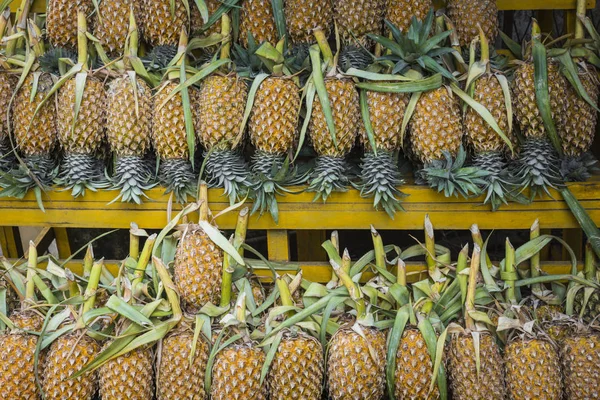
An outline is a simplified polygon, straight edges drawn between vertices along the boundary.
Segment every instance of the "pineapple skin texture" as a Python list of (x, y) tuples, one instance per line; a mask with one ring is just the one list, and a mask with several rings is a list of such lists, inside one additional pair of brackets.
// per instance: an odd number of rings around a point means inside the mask
[(285, 0), (284, 5), (284, 10), (287, 30), (292, 43), (296, 44), (303, 43), (311, 43), (316, 42), (312, 31), (316, 28), (322, 28), (326, 37), (330, 35), (333, 24), (333, 17), (334, 13), (331, 1), (327, 0)]
[(381, 35), (383, 26), (382, 22), (385, 11), (386, 2), (383, 0), (336, 0), (334, 3), (335, 20), (340, 28), (340, 33), (345, 43), (352, 43), (356, 41), (354, 37), (364, 44), (368, 43), (367, 42), (365, 35), (369, 33)]
[[(327, 384), (330, 398), (334, 400), (379, 399), (383, 398), (385, 390), (386, 340), (385, 334), (379, 330), (368, 328), (363, 328), (366, 340), (357, 333), (347, 328), (342, 328), (330, 339), (327, 363)], [(368, 344), (372, 348), (376, 356), (376, 360), (372, 359)]]
[(154, 394), (153, 353), (151, 348), (142, 347), (111, 360), (99, 368), (99, 385), (101, 398), (104, 400), (119, 400), (123, 399), (134, 400), (143, 400), (152, 399)]
[[(410, 98), (408, 94), (400, 93), (388, 93), (372, 91), (367, 91), (366, 94), (370, 120), (377, 150), (382, 150), (392, 152), (400, 150), (402, 141), (401, 135), (403, 118)], [(359, 122), (360, 139), (366, 150), (371, 150), (370, 143), (362, 119)]]
[(176, 253), (174, 264), (174, 282), (188, 311), (197, 311), (207, 303), (218, 304), (220, 298), (222, 275), (223, 254), (219, 248), (199, 226), (191, 226), (180, 241)]
[(58, 338), (51, 345), (47, 356), (42, 385), (46, 400), (92, 400), (97, 391), (97, 372), (87, 373), (75, 379), (69, 379), (73, 374), (77, 372), (96, 357), (101, 348), (95, 340), (86, 335), (82, 336), (80, 332), (75, 332)]
[(506, 345), (505, 351), (506, 381), (509, 397), (514, 400), (521, 399), (560, 400), (562, 395), (562, 381), (559, 354), (555, 346), (548, 341), (539, 339), (528, 340), (518, 339)]
[[(164, 102), (170, 93), (177, 87), (177, 83), (171, 82), (167, 82), (154, 97), (154, 108), (152, 123), (152, 138), (155, 150), (159, 157), (164, 160), (173, 159), (189, 159), (189, 152), (187, 141), (183, 103), (181, 93), (176, 94), (162, 107), (160, 107)], [(193, 117), (196, 110), (195, 102), (194, 100), (197, 95), (197, 90), (191, 87), (188, 90)]]
[(157, 382), (158, 382), (157, 395), (158, 400), (206, 400), (208, 397), (204, 389), (204, 382), (206, 370), (206, 366), (209, 356), (209, 348), (206, 341), (201, 336), (196, 344), (195, 356), (190, 367), (189, 358), (194, 337), (193, 332), (181, 332), (169, 335), (163, 340)]
[(274, 358), (267, 378), (271, 400), (307, 400), (320, 399), (321, 395), (324, 370), (324, 363), (323, 350), (320, 342), (313, 337), (306, 335), (301, 335), (296, 337), (284, 337), (280, 343)]
[(171, 0), (140, 0), (142, 3), (141, 8), (145, 14), (141, 25), (143, 28), (144, 39), (153, 46), (164, 45), (173, 45), (177, 47), (182, 29), (188, 25), (188, 18), (185, 6), (182, 1), (175, 1), (174, 13), (171, 13)]
[(66, 153), (75, 154), (94, 154), (99, 150), (103, 142), (105, 134), (104, 130), (105, 126), (106, 93), (102, 82), (88, 76), (86, 82), (79, 112), (74, 131), (72, 129), (74, 117), (75, 93), (75, 78), (68, 80), (60, 89), (58, 95), (58, 136), (61, 146)]
[(504, 378), (504, 362), (498, 346), (490, 334), (480, 334), (480, 359), (481, 363), (479, 380), (477, 374), (475, 349), (471, 334), (453, 336), (449, 345), (448, 354), (448, 368), (450, 385), (453, 395), (453, 399), (460, 400), (485, 400), (492, 399), (503, 400), (507, 397)]
[(496, 0), (480, 0), (476, 1), (468, 0), (449, 0), (447, 6), (448, 15), (455, 25), (460, 44), (460, 46), (469, 46), (470, 42), (479, 35), (478, 25), (479, 23), (485, 35), (489, 42), (494, 43), (498, 34), (498, 12)]
[(433, 364), (425, 341), (420, 331), (417, 328), (409, 327), (404, 330), (396, 356), (395, 387), (394, 392), (397, 399), (426, 399), (431, 400), (439, 398), (439, 390), (436, 384), (433, 392), (429, 395), (429, 389), (433, 372)]
[(327, 124), (320, 101), (319, 97), (315, 96), (311, 118), (308, 129), (313, 146), (319, 156), (343, 157), (349, 153), (355, 143), (361, 116), (360, 111), (359, 96), (351, 80), (339, 79), (325, 79), (325, 87), (326, 87), (334, 121), (337, 144), (337, 150), (334, 145)]
[[(508, 131), (508, 117), (504, 93), (500, 83), (494, 75), (486, 75), (475, 81), (475, 89), (473, 98), (488, 110), (492, 115), (498, 124), (500, 128), (510, 140), (513, 145), (516, 144), (516, 136)], [(464, 116), (464, 123), (468, 143), (476, 153), (495, 152), (502, 152), (507, 149), (507, 145), (502, 139), (477, 112), (470, 107), (468, 107)]]
[(451, 97), (447, 88), (443, 86), (437, 89), (423, 93), (418, 101), (411, 119), (411, 141), (413, 151), (423, 164), (443, 158), (443, 151), (449, 152), (452, 156), (456, 155), (462, 143), (463, 130), (460, 105), (456, 97)]
[(129, 29), (130, 9), (133, 6), (136, 23), (138, 27), (143, 26), (143, 14), (140, 9), (141, 5), (141, 0), (104, 0), (98, 4), (98, 12), (95, 16), (94, 29), (94, 35), (100, 42), (107, 53), (113, 56), (119, 56), (123, 55), (124, 48)]
[(9, 105), (16, 82), (17, 82), (15, 77), (6, 73), (0, 73), (0, 140), (4, 140), (7, 136), (7, 113)]
[[(83, 11), (87, 17), (94, 11), (94, 6), (92, 0), (48, 0), (47, 5), (46, 30), (49, 41), (55, 47), (65, 47), (73, 49), (77, 48), (77, 15), (78, 11)], [(88, 20), (88, 24), (92, 21)]]
[[(407, 32), (411, 24), (411, 20), (413, 16), (422, 21), (433, 6), (433, 0), (388, 0), (387, 5), (385, 18), (398, 27), (401, 32)], [(386, 36), (389, 31), (386, 26)]]
[[(598, 115), (595, 109), (588, 103), (578, 95), (572, 85), (568, 85), (567, 96), (567, 111), (564, 121), (564, 128), (559, 131), (561, 141), (564, 154), (568, 156), (576, 157), (590, 150), (594, 139)], [(587, 94), (588, 94), (594, 104), (598, 104), (598, 98), (599, 94), (597, 73), (596, 70), (590, 67), (590, 72), (580, 72), (579, 77)]]
[(278, 77), (269, 77), (263, 81), (256, 93), (253, 107), (249, 122), (249, 135), (252, 143), (258, 150), (273, 154), (286, 154), (292, 147), (297, 135), (300, 109), (300, 96), (298, 88), (292, 80)]
[(587, 335), (580, 335), (568, 337), (562, 342), (560, 354), (564, 381), (566, 398), (573, 400), (596, 399), (600, 398), (600, 335), (596, 334), (591, 334)]
[(278, 40), (278, 32), (276, 27), (270, 0), (243, 0), (240, 14), (239, 39), (243, 47), (248, 48), (248, 31), (252, 34), (257, 44), (268, 42), (275, 46)]
[(261, 370), (265, 360), (265, 353), (260, 349), (251, 345), (242, 344), (229, 346), (217, 354), (213, 368), (213, 379), (211, 389), (211, 399), (216, 400), (244, 400), (248, 399), (257, 400), (266, 400), (268, 396), (266, 384), (260, 385), (260, 380)]
[[(541, 115), (537, 106), (534, 79), (534, 68), (533, 63), (523, 63), (514, 71), (513, 90), (513, 108), (516, 119), (524, 135), (528, 138), (546, 138), (546, 132)], [(565, 95), (567, 91), (567, 83), (565, 78), (559, 73), (558, 66), (554, 63), (548, 63), (548, 85), (551, 114), (560, 137), (563, 136), (561, 130), (564, 126), (564, 117), (567, 113), (567, 99)]]
[(120, 157), (125, 156), (143, 156), (150, 146), (152, 130), (152, 92), (150, 88), (143, 80), (136, 78), (138, 112), (136, 115), (136, 98), (130, 78), (126, 76), (114, 80), (110, 83), (107, 93), (107, 138), (112, 150)]
[(206, 78), (201, 87), (199, 97), (199, 115), (195, 122), (196, 134), (201, 144), (207, 149), (216, 148), (221, 150), (228, 149), (234, 149), (241, 144), (243, 137), (243, 131), (240, 135), (240, 127), (243, 119), (247, 98), (247, 87), (243, 80), (236, 75), (220, 76), (214, 75)]
[(28, 76), (16, 96), (13, 105), (13, 131), (16, 145), (25, 156), (30, 156), (50, 154), (56, 146), (57, 140), (56, 104), (54, 95), (45, 103), (36, 115), (35, 110), (42, 101), (53, 86), (53, 81), (50, 75), (46, 74), (42, 74), (39, 79), (36, 94), (32, 103), (30, 100), (33, 89), (33, 83), (34, 79), (33, 75)]

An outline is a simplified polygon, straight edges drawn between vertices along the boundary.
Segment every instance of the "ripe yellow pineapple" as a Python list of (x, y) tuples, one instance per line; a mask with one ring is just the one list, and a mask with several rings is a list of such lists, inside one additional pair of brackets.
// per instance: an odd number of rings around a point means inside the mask
[(105, 51), (113, 56), (119, 56), (123, 55), (125, 42), (129, 31), (130, 19), (130, 11), (133, 10), (138, 21), (142, 20), (144, 13), (141, 12), (142, 0), (104, 0), (98, 3), (98, 12), (94, 15), (95, 19), (94, 24), (94, 36), (98, 38)]
[(459, 40), (461, 46), (468, 46), (475, 37), (479, 35), (478, 25), (482, 28), (486, 38), (493, 43), (498, 35), (498, 12), (496, 0), (449, 0), (447, 3), (447, 10), (448, 16), (453, 22), (456, 28)]
[(79, 11), (84, 13), (85, 17), (88, 18), (94, 10), (93, 0), (50, 0), (47, 2), (46, 21), (46, 30), (49, 41), (55, 47), (59, 47), (76, 48), (78, 39), (78, 28), (77, 15)]
[(152, 399), (154, 395), (153, 351), (151, 347), (140, 347), (125, 354), (110, 360), (101, 366), (98, 370), (100, 395), (102, 399), (114, 399), (143, 400)]
[[(265, 361), (265, 354), (261, 349), (250, 343), (237, 343), (229, 346), (221, 351), (216, 355), (212, 373), (211, 399), (218, 400), (243, 399), (264, 400), (268, 399), (268, 394), (266, 384), (260, 384), (261, 369)], [(243, 374), (238, 373), (243, 370)]]
[(569, 337), (565, 338), (561, 345), (560, 353), (565, 392), (566, 396), (569, 400), (578, 400), (600, 398), (600, 335), (592, 329), (583, 327), (579, 327), (578, 332)]
[(439, 390), (436, 384), (432, 393), (429, 391), (433, 369), (433, 363), (424, 338), (421, 332), (416, 327), (407, 327), (403, 332), (396, 356), (395, 387), (394, 392), (397, 399), (439, 399)]
[(385, 334), (374, 328), (362, 327), (364, 338), (349, 327), (339, 329), (330, 340), (329, 345), (327, 364), (327, 385), (330, 397), (334, 400), (341, 400), (357, 398), (364, 399), (382, 399), (385, 392), (386, 339)]
[(273, 13), (272, 2), (269, 0), (243, 0), (240, 15), (239, 38), (242, 45), (247, 48), (248, 46), (248, 34), (251, 34), (257, 43), (268, 42), (274, 45), (278, 40), (278, 34)]
[(560, 363), (558, 351), (555, 344), (547, 340), (538, 338), (517, 338), (506, 345), (504, 359), (506, 367), (506, 383), (509, 396), (514, 399), (523, 398), (557, 400), (562, 399), (562, 384)]
[(324, 32), (325, 36), (329, 36), (333, 23), (333, 8), (330, 0), (285, 0), (284, 8), (286, 23), (286, 29), (293, 44), (312, 43), (315, 41), (313, 33), (314, 29), (321, 28)]
[[(142, 0), (141, 8), (144, 15), (141, 21), (143, 28), (142, 30), (145, 38), (152, 46), (167, 45), (177, 45), (179, 40), (181, 31), (188, 28), (189, 21), (186, 7), (182, 1), (161, 0)], [(194, 7), (193, 0), (190, 5)]]
[(160, 361), (157, 372), (157, 400), (177, 400), (181, 399), (194, 400), (206, 400), (207, 396), (204, 389), (204, 381), (209, 353), (208, 341), (201, 336), (196, 342), (195, 353), (191, 365), (189, 361), (195, 334), (190, 330), (174, 331), (163, 340), (161, 348)]
[(2, 69), (0, 69), (0, 170), (7, 170), (12, 167), (12, 159), (8, 159), (9, 155), (12, 150), (8, 138), (7, 113), (12, 95), (15, 89), (15, 86), (17, 81), (15, 77)]
[(319, 97), (315, 96), (312, 113), (308, 129), (312, 144), (318, 156), (316, 165), (312, 174), (308, 190), (316, 192), (315, 198), (322, 198), (324, 202), (333, 191), (344, 191), (348, 182), (345, 158), (354, 145), (358, 131), (360, 116), (359, 96), (352, 80), (336, 78), (325, 78), (325, 84), (334, 122), (337, 147), (333, 142), (331, 133), (328, 127)]
[(303, 333), (294, 333), (288, 332), (282, 339), (272, 362), (267, 378), (270, 400), (307, 399), (317, 399), (321, 398), (324, 367), (323, 349), (320, 342), (313, 337)]
[(429, 11), (433, 6), (432, 0), (388, 0), (387, 5), (385, 19), (388, 20), (399, 28), (401, 32), (408, 32), (408, 28), (410, 27), (412, 18), (414, 17), (418, 20), (423, 20)]
[(376, 34), (381, 34), (383, 26), (383, 18), (385, 11), (386, 1), (382, 0), (338, 0), (334, 2), (335, 20), (339, 27), (342, 38), (346, 43), (353, 43), (357, 42), (368, 47), (369, 44), (365, 35), (369, 33)]
[(96, 372), (87, 373), (74, 379), (70, 377), (95, 358), (100, 349), (98, 343), (83, 332), (76, 331), (57, 338), (50, 346), (47, 357), (42, 382), (45, 399), (50, 400), (63, 400), (67, 398), (75, 400), (92, 400), (97, 391), (97, 376)]

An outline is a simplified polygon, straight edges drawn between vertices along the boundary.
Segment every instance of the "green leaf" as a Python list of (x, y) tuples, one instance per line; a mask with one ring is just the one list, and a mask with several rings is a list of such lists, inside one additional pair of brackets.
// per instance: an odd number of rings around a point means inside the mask
[(406, 82), (416, 80), (402, 75), (392, 74), (383, 74), (369, 71), (359, 70), (353, 67), (348, 69), (345, 73), (345, 75), (352, 76), (354, 77), (371, 81), (401, 81)]
[(252, 83), (250, 90), (248, 94), (248, 99), (245, 108), (243, 119), (238, 132), (238, 136), (242, 138), (246, 127), (247, 122), (252, 111), (253, 106), (256, 94), (257, 91), (264, 80), (270, 76), (264, 73), (261, 73), (255, 77)]
[(294, 156), (293, 161), (296, 160), (303, 146), (306, 134), (310, 121), (310, 117), (312, 114), (314, 99), (316, 92), (316, 88), (312, 79), (309, 79), (305, 86), (306, 94), (306, 116), (307, 116), (304, 120), (302, 127), (300, 131), (298, 147)]
[(286, 21), (284, 11), (284, 7), (283, 0), (271, 0), (271, 3), (273, 14), (274, 19), (278, 34), (278, 40), (286, 36)]
[[(312, 65), (312, 77), (320, 102), (322, 111), (325, 117), (330, 134), (335, 148), (337, 148), (337, 144), (336, 131), (330, 103), (321, 68), (321, 64), (320, 51), (318, 45), (312, 45), (309, 51)], [(313, 116), (311, 115), (307, 115), (307, 120)]]
[(79, 72), (75, 77), (75, 97), (74, 112), (71, 130), (71, 135), (74, 135), (80, 109), (84, 94), (87, 78), (87, 72)]
[(112, 295), (107, 302), (105, 306), (113, 311), (137, 324), (141, 326), (147, 327), (151, 327), (153, 325), (149, 318), (148, 318), (138, 311), (131, 305), (126, 302), (116, 295)]
[(380, 92), (395, 93), (407, 93), (422, 92), (436, 89), (442, 86), (442, 75), (438, 73), (430, 77), (422, 79), (418, 79), (407, 82), (361, 82), (356, 84), (357, 88)]
[[(424, 319), (419, 322), (418, 327), (426, 343), (431, 359), (433, 365), (435, 365), (438, 357), (437, 354), (437, 345), (438, 339), (434, 329), (429, 319)], [(441, 398), (447, 398), (447, 384), (445, 371), (444, 367), (441, 365), (433, 371), (432, 380), (430, 391), (435, 383), (437, 383)]]
[(507, 35), (503, 32), (501, 31), (499, 32), (503, 42), (504, 42), (511, 52), (517, 59), (521, 59), (522, 61), (523, 57), (522, 46), (520, 45)]
[(360, 105), (362, 118), (367, 135), (369, 143), (374, 154), (377, 155), (377, 146), (376, 144), (373, 130), (369, 113), (369, 110), (367, 94), (365, 90), (360, 90)]
[(416, 92), (411, 95), (411, 98), (408, 104), (403, 117), (401, 132), (401, 147), (404, 148), (404, 140), (406, 133), (407, 128), (419, 100), (423, 92)]
[[(595, 102), (591, 99), (589, 95), (586, 91), (579, 77), (578, 69), (569, 53), (565, 51), (565, 53), (556, 57), (559, 61), (561, 65), (561, 71), (570, 83), (580, 97), (582, 98), (598, 112), (600, 112), (600, 110)], [(590, 71), (589, 73), (595, 73)]]
[(567, 187), (559, 191), (574, 216), (585, 233), (597, 257), (600, 257), (600, 231), (585, 209), (569, 189)]
[(410, 316), (410, 305), (405, 305), (398, 310), (395, 317), (394, 324), (389, 337), (388, 342), (386, 362), (386, 378), (388, 393), (391, 399), (396, 399), (395, 394), (395, 381), (396, 359), (398, 348), (400, 344), (401, 338)]
[(243, 259), (235, 248), (221, 233), (218, 229), (213, 226), (207, 221), (200, 221), (199, 224), (204, 231), (215, 244), (234, 259), (237, 263), (243, 266), (245, 263)]

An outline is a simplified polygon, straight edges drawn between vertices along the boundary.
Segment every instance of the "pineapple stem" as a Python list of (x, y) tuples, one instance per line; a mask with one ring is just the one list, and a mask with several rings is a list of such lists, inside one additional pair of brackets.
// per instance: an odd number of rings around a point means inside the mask
[[(530, 258), (530, 273), (532, 278), (540, 276), (540, 253), (538, 252)], [(530, 231), (530, 240), (533, 240), (540, 236), (540, 230), (539, 221), (537, 218), (532, 225)], [(541, 283), (537, 283), (533, 285), (532, 291), (535, 293), (539, 293), (542, 291), (542, 287)]]
[(74, 280), (69, 280), (69, 295), (70, 297), (74, 297), (80, 294), (79, 288), (77, 284)]
[(35, 56), (38, 57), (42, 56), (45, 52), (45, 47), (44, 42), (42, 39), (42, 33), (38, 26), (34, 23), (32, 21), (28, 21), (28, 26), (29, 40), (34, 52)]
[[(339, 234), (337, 230), (336, 230), (331, 233), (331, 238), (330, 240), (333, 245), (337, 251), (338, 255), (339, 253)], [(330, 282), (333, 284), (338, 282), (338, 278), (336, 273), (332, 269), (332, 274)]]
[(576, 15), (576, 20), (574, 38), (577, 39), (583, 39), (585, 35), (584, 31), (584, 27), (582, 22), (580, 18), (585, 17), (586, 13), (586, 0), (577, 0)]
[(515, 263), (515, 250), (509, 239), (510, 238), (506, 238), (505, 253), (505, 273), (503, 279), (506, 283), (507, 287), (507, 301), (508, 301), (516, 305), (517, 301), (515, 282), (517, 278), (516, 275), (517, 275)]
[(5, 9), (0, 15), (0, 37), (1, 39), (4, 35), (5, 30), (8, 25), (11, 13), (10, 12), (10, 8)]
[(139, 236), (134, 233), (133, 230), (134, 227), (132, 222), (132, 229), (130, 229), (130, 237), (129, 252), (129, 256), (135, 260), (139, 259)]
[[(294, 304), (291, 292), (286, 282), (281, 276), (276, 276), (276, 284), (279, 290), (281, 302), (282, 306), (289, 307), (295, 306)], [(294, 311), (289, 311), (285, 314), (289, 317), (294, 315)]]
[(85, 326), (83, 316), (94, 307), (96, 299), (97, 288), (99, 284), (104, 262), (104, 260), (102, 259), (97, 262), (93, 264), (87, 286), (85, 291), (84, 298), (86, 299), (83, 305), (83, 307), (78, 319), (77, 328), (80, 329)]
[(331, 48), (328, 43), (327, 38), (322, 28), (316, 28), (313, 32), (318, 45), (320, 49), (323, 56), (324, 61), (328, 68), (333, 67), (333, 61), (334, 57)]
[(78, 53), (78, 63), (81, 64), (84, 71), (88, 70), (87, 59), (88, 61), (88, 45), (86, 33), (87, 33), (87, 22), (86, 17), (84, 12), (78, 10), (77, 17), (77, 25), (78, 29), (77, 33)]
[(462, 304), (465, 304), (466, 299), (468, 290), (468, 276), (461, 272), (467, 268), (467, 264), (469, 248), (469, 246), (467, 243), (460, 252), (458, 257), (456, 269), (456, 276), (460, 287)]
[(371, 234), (374, 247), (375, 259), (375, 263), (378, 268), (384, 269), (386, 268), (385, 253), (383, 242), (381, 236), (375, 229), (371, 224)]
[(38, 254), (37, 249), (33, 241), (29, 242), (28, 260), (27, 279), (25, 296), (25, 300), (22, 306), (25, 306), (25, 303), (34, 303), (35, 299), (35, 283), (33, 277), (35, 274), (35, 269), (37, 268), (37, 264)]
[[(178, 46), (178, 51), (176, 57), (177, 59), (176, 66), (181, 67), (181, 65), (185, 63), (186, 59), (186, 54), (188, 42), (188, 36), (184, 27), (181, 32), (179, 41)], [(172, 80), (176, 80), (181, 78), (180, 72), (180, 68), (175, 68), (170, 70), (168, 74), (168, 79)]]
[(584, 270), (585, 278), (591, 281), (595, 281), (596, 275), (596, 257), (592, 245), (588, 242), (585, 247), (585, 261)]
[(249, 216), (249, 209), (250, 208), (246, 207), (239, 212), (234, 235), (234, 239), (233, 243), (235, 248), (237, 249), (240, 256), (244, 257), (244, 250), (242, 245), (245, 241), (247, 233), (248, 224)]
[[(471, 231), (473, 242), (479, 246), (481, 250), (484, 246), (484, 242), (480, 231), (477, 225), (473, 224), (470, 229)], [(492, 266), (492, 262), (489, 256), (489, 253), (486, 252), (486, 262), (488, 266)]]
[(147, 238), (137, 264), (132, 285), (134, 296), (141, 294), (142, 284), (143, 279), (152, 254), (152, 250), (157, 237), (158, 235), (154, 234)]
[(226, 59), (230, 58), (231, 44), (231, 19), (227, 13), (223, 13), (221, 20), (221, 33), (223, 37), (223, 42), (221, 48), (220, 59)]
[(537, 39), (539, 40), (541, 36), (541, 29), (536, 19), (534, 17), (532, 20), (532, 39)]
[(173, 319), (178, 320), (182, 318), (183, 314), (182, 310), (180, 306), (180, 302), (179, 297), (175, 289), (175, 285), (171, 278), (169, 272), (163, 262), (157, 257), (153, 256), (153, 264), (157, 272), (159, 277), (163, 284), (171, 309), (173, 313)]
[(471, 260), (469, 275), (468, 287), (467, 294), (465, 302), (465, 324), (467, 329), (471, 330), (475, 330), (475, 322), (470, 313), (475, 311), (475, 297), (476, 293), (477, 277), (479, 272), (480, 256), (481, 250), (478, 244), (474, 244), (474, 248)]
[(398, 258), (397, 269), (397, 275), (396, 273), (397, 279), (397, 283), (405, 288), (407, 285), (406, 265), (405, 263), (402, 259)]
[(245, 324), (246, 322), (246, 294), (245, 292), (241, 292), (238, 297), (235, 307), (235, 317), (240, 323)]
[(27, 20), (29, 13), (32, 1), (30, 0), (21, 0), (20, 5), (16, 13), (15, 20), (17, 24), (16, 27), (18, 31), (24, 31), (27, 27)]
[[(364, 300), (362, 292), (357, 284), (353, 282), (351, 278), (347, 272), (333, 260), (329, 260), (332, 266), (334, 271), (342, 283), (347, 289), (351, 298), (355, 303), (357, 314), (358, 321), (364, 319), (366, 315), (366, 304)], [(346, 264), (350, 264), (350, 257), (347, 249), (345, 249), (343, 254), (342, 261), (342, 265)]]
[[(234, 270), (233, 266), (231, 266), (231, 258), (226, 252), (223, 261), (223, 270), (222, 275), (221, 292), (220, 307), (225, 307), (229, 305), (231, 301), (232, 285), (232, 278)], [(233, 236), (230, 238), (230, 242), (235, 240)]]
[(93, 249), (91, 244), (89, 244), (86, 251), (83, 262), (83, 273), (85, 278), (88, 278), (91, 274), (91, 272), (93, 264)]
[(129, 44), (128, 48), (129, 50), (129, 55), (131, 58), (135, 58), (138, 56), (139, 48), (139, 32), (137, 24), (135, 18), (133, 8), (130, 11), (129, 37)]
[(479, 32), (480, 45), (481, 55), (481, 62), (485, 64), (488, 71), (488, 73), (490, 68), (489, 65), (490, 56), (489, 47), (489, 43), (485, 34), (482, 29), (480, 25), (479, 24), (477, 25)]
[(199, 214), (199, 221), (208, 221), (208, 188), (206, 182), (201, 182), (199, 186), (199, 192), (198, 199), (200, 203)]
[(425, 244), (427, 252), (426, 255), (426, 264), (427, 264), (430, 276), (434, 275), (436, 267), (435, 254), (435, 245), (434, 228), (432, 224), (428, 214), (426, 214), (424, 223), (425, 239)]

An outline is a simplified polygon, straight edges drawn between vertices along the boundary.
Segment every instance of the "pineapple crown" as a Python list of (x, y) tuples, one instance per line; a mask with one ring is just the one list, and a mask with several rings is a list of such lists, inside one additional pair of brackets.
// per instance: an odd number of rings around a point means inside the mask
[(60, 47), (56, 47), (49, 50), (39, 57), (38, 62), (41, 70), (56, 75), (62, 75), (66, 71), (64, 66), (68, 63), (76, 64), (77, 60), (77, 54), (74, 52), (68, 49)]
[(445, 31), (432, 36), (434, 13), (432, 8), (423, 21), (419, 21), (416, 17), (412, 18), (411, 24), (406, 34), (402, 33), (398, 27), (389, 21), (385, 21), (392, 34), (392, 39), (373, 34), (368, 34), (369, 38), (382, 45), (389, 53), (379, 58), (378, 61), (387, 64), (393, 63), (392, 74), (402, 74), (411, 69), (417, 70), (423, 74), (440, 74), (452, 81), (456, 80), (452, 73), (443, 64), (442, 56), (454, 52), (454, 48), (442, 46), (444, 42), (450, 35), (452, 31)]

